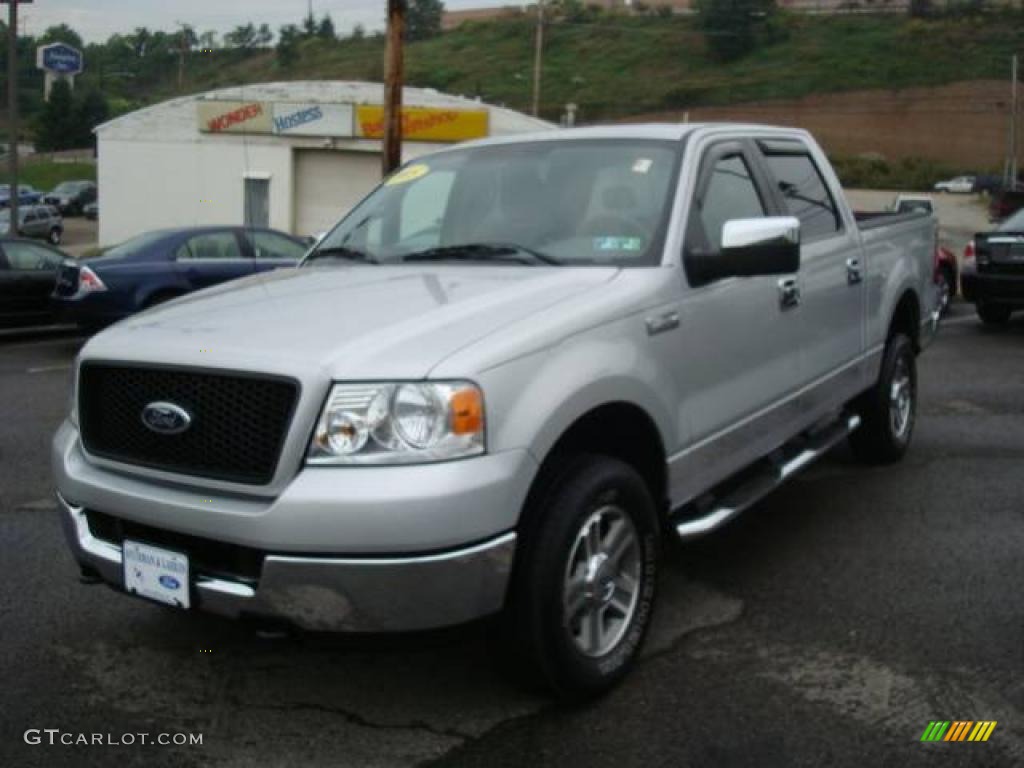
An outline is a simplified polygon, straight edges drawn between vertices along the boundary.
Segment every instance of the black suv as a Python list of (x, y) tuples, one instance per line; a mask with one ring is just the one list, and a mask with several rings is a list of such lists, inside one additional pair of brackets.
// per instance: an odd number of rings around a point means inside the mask
[(44, 203), (55, 207), (65, 216), (81, 214), (87, 204), (94, 202), (97, 198), (97, 187), (94, 182), (85, 180), (66, 181), (59, 184), (50, 192), (44, 195), (42, 199)]

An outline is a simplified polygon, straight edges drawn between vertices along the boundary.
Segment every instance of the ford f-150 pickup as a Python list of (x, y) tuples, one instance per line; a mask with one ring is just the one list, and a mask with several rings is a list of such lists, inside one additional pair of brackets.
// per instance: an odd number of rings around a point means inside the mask
[(805, 131), (725, 124), (597, 127), (485, 140), (418, 158), (389, 177), (316, 245), (299, 269), (247, 278), (178, 299), (132, 317), (94, 337), (78, 355), (71, 411), (53, 441), (52, 461), (64, 529), (84, 577), (164, 604), (321, 630), (372, 632), (430, 629), (491, 616), (516, 664), (562, 696), (596, 696), (620, 680), (634, 661), (652, 619), (662, 537), (688, 539), (714, 532), (842, 439), (871, 463), (900, 460), (912, 437), (917, 396), (916, 357), (936, 330), (935, 220), (926, 212), (853, 215), (823, 152)]

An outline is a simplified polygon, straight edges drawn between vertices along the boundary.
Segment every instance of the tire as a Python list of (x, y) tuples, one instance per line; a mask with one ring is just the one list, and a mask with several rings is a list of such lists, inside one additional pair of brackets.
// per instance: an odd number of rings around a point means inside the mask
[(976, 311), (980, 319), (987, 325), (1005, 325), (1009, 320), (1012, 311), (1006, 307), (997, 305), (983, 304), (976, 304)]
[(903, 333), (895, 333), (889, 338), (884, 351), (881, 372), (875, 385), (856, 400), (855, 409), (861, 419), (861, 426), (850, 434), (849, 443), (856, 457), (865, 463), (878, 464), (894, 463), (901, 459), (909, 446), (916, 418), (917, 388), (916, 358), (911, 339)]
[(956, 283), (955, 276), (951, 268), (944, 266), (939, 268), (938, 274), (939, 302), (939, 307), (940, 315), (944, 315), (948, 313), (953, 300), (956, 294)]
[(62, 238), (62, 234), (61, 230), (55, 227), (51, 229), (49, 233), (47, 238), (48, 242), (54, 245), (60, 244)]
[(559, 476), (525, 510), (508, 604), (499, 626), (505, 655), (511, 654), (512, 668), (566, 700), (580, 701), (595, 698), (615, 686), (628, 672), (642, 647), (652, 616), (658, 570), (658, 517), (647, 486), (637, 472), (624, 462), (606, 456), (582, 455), (570, 459)]

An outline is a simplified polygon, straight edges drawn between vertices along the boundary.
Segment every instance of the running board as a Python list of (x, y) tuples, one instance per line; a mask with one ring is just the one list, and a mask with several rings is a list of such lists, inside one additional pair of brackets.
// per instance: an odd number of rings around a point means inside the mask
[(845, 415), (828, 427), (807, 436), (798, 438), (755, 465), (748, 478), (738, 486), (727, 491), (719, 498), (712, 496), (710, 504), (701, 505), (704, 509), (696, 516), (687, 516), (675, 525), (677, 535), (682, 540), (694, 539), (710, 533), (723, 526), (774, 490), (786, 480), (822, 456), (860, 426), (860, 417), (856, 415)]

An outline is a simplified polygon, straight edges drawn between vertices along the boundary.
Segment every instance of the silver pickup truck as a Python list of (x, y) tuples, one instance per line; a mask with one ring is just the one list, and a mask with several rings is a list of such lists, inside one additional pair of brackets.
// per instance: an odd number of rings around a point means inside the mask
[(558, 694), (581, 698), (603, 692), (626, 673), (651, 622), (662, 536), (688, 539), (715, 531), (843, 438), (868, 462), (891, 462), (904, 455), (915, 423), (916, 356), (935, 331), (938, 316), (932, 270), (937, 224), (927, 213), (854, 216), (820, 147), (802, 130), (736, 125), (652, 125), (577, 129), (461, 145), (414, 161), (386, 180), (324, 237), (296, 270), (249, 278), (185, 297), (122, 322), (93, 338), (80, 353), (70, 414), (54, 438), (52, 458), (64, 529), (84, 577), (166, 604), (318, 630), (371, 632), (431, 629), (492, 615), (509, 653)]

